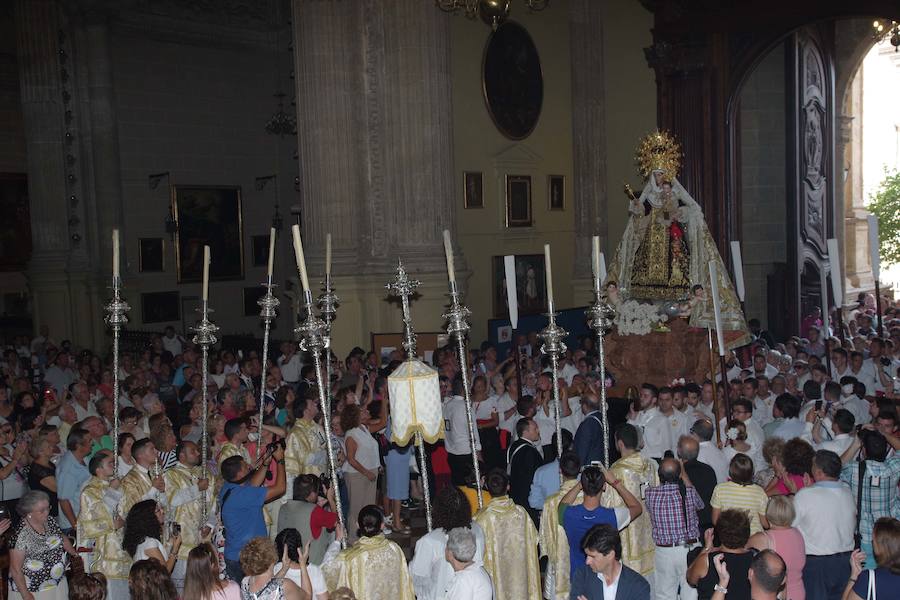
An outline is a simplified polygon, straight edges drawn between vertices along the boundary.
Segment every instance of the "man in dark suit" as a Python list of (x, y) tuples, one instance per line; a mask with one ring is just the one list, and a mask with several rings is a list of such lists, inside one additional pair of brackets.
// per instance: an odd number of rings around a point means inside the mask
[(710, 503), (713, 491), (717, 483), (715, 471), (708, 465), (697, 460), (699, 453), (699, 441), (692, 436), (682, 435), (678, 443), (678, 456), (683, 462), (684, 469), (704, 504), (704, 508), (698, 511), (699, 526), (701, 538), (705, 530), (713, 526), (711, 515), (711, 507)]
[(650, 600), (650, 587), (647, 581), (638, 573), (622, 564), (621, 559), (622, 544), (617, 528), (607, 524), (601, 524), (591, 528), (581, 541), (581, 546), (587, 557), (586, 564), (577, 568), (571, 583), (570, 600)]
[(528, 498), (535, 471), (544, 464), (544, 458), (540, 450), (540, 433), (538, 425), (533, 418), (523, 417), (516, 423), (516, 432), (518, 439), (509, 447), (507, 457), (510, 482), (509, 497), (517, 504), (527, 510), (537, 526), (539, 523), (538, 512), (530, 507)]

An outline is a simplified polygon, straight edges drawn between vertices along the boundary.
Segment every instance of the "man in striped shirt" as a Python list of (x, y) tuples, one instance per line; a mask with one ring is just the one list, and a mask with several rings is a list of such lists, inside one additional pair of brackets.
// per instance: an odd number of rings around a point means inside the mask
[(656, 547), (654, 555), (655, 578), (653, 587), (654, 597), (660, 600), (678, 597), (682, 600), (697, 598), (697, 590), (688, 585), (686, 578), (687, 566), (687, 552), (699, 544), (700, 536), (697, 512), (705, 506), (680, 462), (673, 458), (666, 458), (660, 464), (659, 470), (660, 486), (647, 488), (645, 495), (645, 505), (652, 524), (652, 534)]

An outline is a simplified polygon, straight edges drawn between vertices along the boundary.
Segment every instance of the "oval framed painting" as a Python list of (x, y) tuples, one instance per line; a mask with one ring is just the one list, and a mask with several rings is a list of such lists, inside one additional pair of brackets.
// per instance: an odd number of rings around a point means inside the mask
[(505, 21), (489, 37), (484, 51), (482, 74), (483, 93), (487, 109), (495, 125), (504, 136), (514, 140), (520, 140), (529, 136), (537, 124), (541, 111), (543, 99), (543, 79), (539, 55), (533, 40), (525, 28), (512, 21)]

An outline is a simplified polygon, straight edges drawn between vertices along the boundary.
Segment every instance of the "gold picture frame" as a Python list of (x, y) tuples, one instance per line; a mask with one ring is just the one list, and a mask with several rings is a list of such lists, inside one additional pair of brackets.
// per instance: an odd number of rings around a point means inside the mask
[(241, 186), (212, 186), (180, 185), (172, 187), (172, 203), (178, 228), (175, 241), (175, 253), (178, 284), (200, 282), (203, 268), (203, 245), (209, 245), (211, 251), (210, 280), (216, 281), (244, 279), (242, 208)]
[(465, 171), (463, 184), (464, 198), (464, 209), (479, 209), (484, 208), (483, 173), (477, 172)]
[(547, 206), (549, 211), (565, 211), (565, 175), (548, 175), (547, 196)]
[(532, 177), (528, 175), (506, 175), (506, 228), (530, 227), (533, 225), (532, 210)]

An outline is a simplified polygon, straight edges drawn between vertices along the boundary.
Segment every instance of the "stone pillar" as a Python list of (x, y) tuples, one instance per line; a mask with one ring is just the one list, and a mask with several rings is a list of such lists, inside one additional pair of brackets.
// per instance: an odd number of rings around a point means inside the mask
[[(607, 171), (604, 139), (605, 127), (605, 106), (602, 4), (591, 0), (569, 0), (569, 19), (572, 90), (573, 172), (573, 206), (575, 213), (575, 252), (574, 277), (578, 292), (591, 290), (591, 237), (599, 234), (608, 263), (614, 248), (609, 245), (607, 214), (607, 185), (603, 174)], [(580, 292), (575, 301), (587, 302), (589, 295)]]
[(25, 128), (33, 251), (27, 274), (34, 305), (34, 328), (47, 324), (55, 339), (72, 338), (74, 317), (70, 310), (72, 299), (66, 272), (70, 250), (67, 220), (63, 132), (63, 114), (58, 57), (58, 34), (60, 19), (56, 2), (49, 0), (18, 0), (15, 5), (16, 42), (23, 116)]
[(411, 276), (421, 280), (420, 296), (412, 309), (420, 331), (439, 330), (447, 283), (441, 238), (442, 229), (452, 228), (454, 196), (449, 17), (430, 4), (416, 0), (342, 2), (335, 0), (293, 0), (297, 91), (298, 135), (305, 240), (313, 272), (321, 266), (325, 233), (333, 233), (335, 285), (342, 302), (333, 331), (339, 355), (370, 331), (401, 331), (399, 308), (385, 301), (384, 284), (392, 278), (398, 258), (408, 266)]

